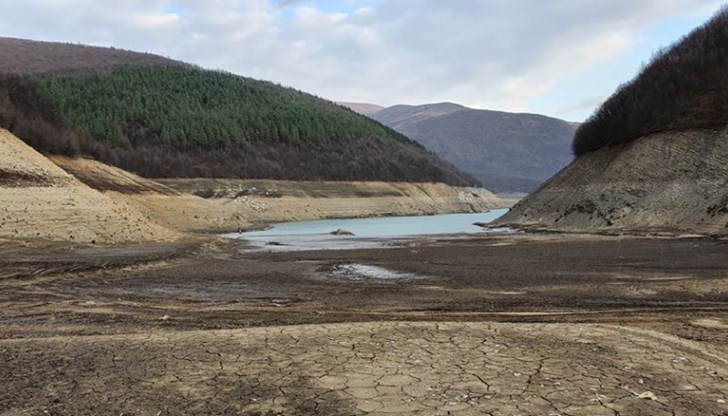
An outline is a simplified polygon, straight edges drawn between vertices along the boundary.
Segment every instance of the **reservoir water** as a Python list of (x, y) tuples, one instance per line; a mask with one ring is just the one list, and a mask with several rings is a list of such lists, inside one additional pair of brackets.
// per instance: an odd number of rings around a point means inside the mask
[[(370, 248), (395, 245), (416, 237), (448, 234), (501, 233), (512, 232), (508, 229), (487, 229), (474, 225), (475, 222), (488, 223), (505, 214), (508, 209), (499, 209), (484, 213), (423, 216), (343, 219), (304, 221), (274, 224), (268, 230), (226, 234), (224, 237), (248, 240), (256, 250), (275, 251)], [(344, 230), (354, 235), (330, 235), (337, 230)]]

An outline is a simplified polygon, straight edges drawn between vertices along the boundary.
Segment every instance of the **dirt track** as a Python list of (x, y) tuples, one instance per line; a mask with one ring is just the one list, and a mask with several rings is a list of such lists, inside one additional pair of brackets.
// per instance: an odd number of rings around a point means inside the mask
[[(198, 241), (185, 246), (151, 245), (140, 248), (34, 250), (5, 247), (0, 265), (0, 407), (0, 414), (353, 414), (511, 414), (620, 415), (645, 414), (728, 415), (728, 244), (723, 241), (554, 236), (517, 236), (427, 240), (395, 249), (265, 254), (243, 254), (238, 242)], [(334, 274), (341, 264), (373, 265), (411, 274), (405, 281), (383, 281)]]

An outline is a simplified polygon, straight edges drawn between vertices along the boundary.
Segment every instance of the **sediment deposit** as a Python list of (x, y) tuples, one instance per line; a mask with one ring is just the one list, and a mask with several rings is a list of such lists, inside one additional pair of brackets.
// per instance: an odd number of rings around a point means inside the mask
[(651, 232), (692, 233), (726, 235), (728, 230), (728, 131), (696, 130), (657, 134), (615, 147), (605, 147), (582, 155), (538, 190), (521, 201), (497, 222), (522, 227), (585, 232)]
[(61, 169), (6, 130), (0, 129), (0, 239), (19, 241), (65, 241), (102, 244), (167, 240), (177, 238), (177, 234), (147, 219), (130, 206), (92, 189)]

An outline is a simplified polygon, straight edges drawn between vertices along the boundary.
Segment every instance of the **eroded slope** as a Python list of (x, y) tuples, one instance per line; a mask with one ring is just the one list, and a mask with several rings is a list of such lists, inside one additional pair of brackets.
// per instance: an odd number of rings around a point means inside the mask
[(163, 240), (175, 238), (176, 234), (151, 222), (128, 205), (115, 201), (88, 187), (55, 165), (42, 155), (5, 130), (0, 129), (0, 239), (60, 241), (111, 243)]
[(583, 155), (549, 181), (541, 188), (523, 200), (497, 223), (570, 231), (599, 231), (612, 230), (690, 232), (713, 234), (726, 234), (728, 219), (728, 131), (695, 130), (691, 131), (655, 134), (618, 147), (606, 147)]

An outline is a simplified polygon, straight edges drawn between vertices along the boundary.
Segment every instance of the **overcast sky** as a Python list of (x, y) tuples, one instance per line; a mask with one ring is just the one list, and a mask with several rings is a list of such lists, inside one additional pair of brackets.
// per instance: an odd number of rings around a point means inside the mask
[(290, 86), (333, 100), (364, 102), (386, 105), (451, 101), (477, 108), (540, 113), (581, 122), (621, 83), (629, 80), (658, 47), (669, 45), (714, 14), (723, 1), (703, 0), (267, 0), (0, 0), (0, 35), (5, 36), (109, 46), (155, 53), (215, 69), (221, 69)]

